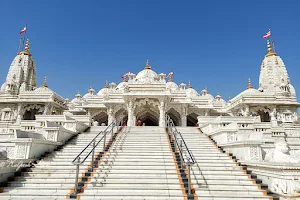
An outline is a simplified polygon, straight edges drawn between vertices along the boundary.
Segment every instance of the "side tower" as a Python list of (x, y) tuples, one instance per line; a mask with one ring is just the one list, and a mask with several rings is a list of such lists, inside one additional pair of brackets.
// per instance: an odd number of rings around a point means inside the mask
[(277, 96), (283, 96), (288, 97), (296, 101), (296, 95), (294, 87), (291, 85), (289, 76), (287, 70), (283, 61), (280, 56), (279, 56), (273, 51), (269, 41), (267, 43), (268, 47), (268, 51), (263, 60), (261, 66), (259, 81), (260, 91), (273, 93)]
[(7, 75), (6, 80), (2, 85), (0, 91), (0, 93), (8, 93), (14, 95), (16, 95), (23, 91), (31, 91), (36, 88), (36, 71), (34, 61), (30, 52), (29, 51), (29, 43), (28, 39), (26, 43), (25, 50), (23, 51), (18, 53), (18, 54), (14, 59), (11, 64)]

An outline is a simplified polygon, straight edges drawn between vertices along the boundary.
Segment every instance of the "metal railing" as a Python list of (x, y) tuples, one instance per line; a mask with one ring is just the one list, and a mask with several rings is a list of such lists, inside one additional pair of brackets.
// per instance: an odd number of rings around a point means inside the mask
[[(92, 154), (92, 160), (91, 171), (93, 171), (94, 167), (95, 148), (99, 145), (99, 144), (103, 139), (103, 152), (105, 151), (106, 145), (106, 138), (107, 134), (111, 132), (111, 138), (113, 138), (114, 132), (114, 127), (116, 126), (118, 132), (118, 123), (117, 121), (113, 121), (109, 126), (108, 125), (104, 131), (100, 131), (91, 141), (73, 160), (71, 164), (76, 165), (76, 177), (75, 181), (74, 194), (77, 194), (78, 185), (79, 171), (80, 165), (84, 163), (88, 157)], [(91, 146), (92, 144), (92, 148), (89, 152), (84, 158), (83, 161), (81, 158), (82, 154)], [(96, 143), (97, 138), (101, 135), (102, 135), (101, 139), (97, 142)]]
[(175, 150), (177, 146), (177, 150), (178, 149), (181, 161), (181, 170), (185, 166), (188, 166), (188, 195), (191, 195), (191, 175), (190, 177), (191, 171), (191, 166), (194, 165), (195, 161), (195, 160), (191, 152), (187, 146), (182, 136), (182, 135), (177, 129), (173, 121), (168, 114), (167, 116), (166, 114), (166, 125), (173, 136), (175, 140)]

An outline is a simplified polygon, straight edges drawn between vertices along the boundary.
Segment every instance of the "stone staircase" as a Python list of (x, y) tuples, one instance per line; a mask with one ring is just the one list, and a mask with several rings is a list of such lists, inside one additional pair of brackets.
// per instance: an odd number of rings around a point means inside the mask
[(123, 132), (119, 134), (116, 140), (98, 168), (96, 170), (91, 180), (86, 186), (83, 193), (79, 195), (80, 199), (127, 200), (143, 199), (156, 200), (161, 200), (172, 199), (170, 200), (184, 199), (185, 194), (178, 178), (177, 170), (164, 128), (154, 127), (127, 127)]
[[(34, 199), (38, 200), (43, 199), (66, 199), (66, 196), (75, 183), (76, 169), (75, 165), (70, 164), (72, 161), (82, 150), (100, 131), (105, 129), (107, 127), (97, 127), (97, 129), (93, 129), (89, 132), (82, 133), (68, 142), (63, 148), (52, 153), (37, 163), (34, 167), (30, 168), (28, 172), (22, 172), (22, 175), (9, 183), (8, 187), (5, 187), (0, 195), (0, 200), (9, 199)], [(84, 164), (81, 165), (79, 175), (86, 171), (91, 160), (91, 155)], [(103, 142), (96, 147), (98, 152), (103, 151)], [(108, 142), (112, 134), (107, 134), (107, 140)], [(86, 151), (82, 156), (86, 156), (89, 151)], [(92, 149), (90, 146), (88, 150)]]
[[(78, 199), (125, 200), (182, 200), (187, 199), (186, 190), (182, 181), (171, 145), (164, 128), (156, 127), (125, 127), (116, 137), (111, 146), (103, 155), (91, 175), (87, 180), (77, 198)], [(263, 200), (272, 199), (251, 177), (244, 168), (237, 163), (231, 157), (219, 150), (209, 138), (193, 127), (189, 128), (177, 127), (182, 134), (189, 148), (197, 161), (193, 167), (191, 175), (193, 187), (195, 191), (195, 199), (212, 200), (228, 200), (232, 199), (239, 200)], [(89, 132), (82, 133), (71, 140), (62, 148), (50, 154), (13, 181), (0, 193), (0, 199), (37, 199), (63, 199), (70, 198), (70, 194), (74, 185), (76, 173), (76, 167), (70, 163), (75, 157), (104, 127), (97, 127)], [(80, 166), (80, 175), (88, 170), (92, 157), (89, 157), (87, 162)], [(99, 154), (103, 150), (103, 144), (100, 143), (96, 150)], [(111, 134), (108, 134), (106, 141), (110, 140)]]
[(274, 199), (270, 196), (267, 196), (267, 192), (261, 188), (261, 186), (256, 184), (256, 180), (251, 178), (251, 176), (233, 159), (225, 153), (218, 149), (212, 141), (195, 127), (177, 127), (177, 129), (182, 135), (188, 147), (191, 151), (196, 161), (196, 162), (192, 168), (191, 179), (199, 199), (227, 200), (233, 199), (238, 200), (248, 200), (252, 199), (261, 200), (265, 200)]

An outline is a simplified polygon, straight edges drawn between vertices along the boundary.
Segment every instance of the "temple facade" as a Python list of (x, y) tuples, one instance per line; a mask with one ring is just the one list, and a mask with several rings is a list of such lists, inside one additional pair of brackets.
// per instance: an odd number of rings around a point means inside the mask
[[(267, 51), (261, 63), (259, 79), (259, 88), (253, 88), (249, 78), (244, 91), (226, 102), (219, 93), (214, 98), (205, 87), (200, 93), (194, 89), (191, 82), (178, 84), (173, 81), (173, 73), (166, 74), (162, 73), (158, 74), (152, 69), (147, 60), (144, 68), (136, 74), (127, 72), (119, 84), (106, 82), (105, 86), (97, 93), (91, 86), (83, 96), (78, 92), (74, 99), (64, 98), (59, 95), (48, 87), (45, 76), (43, 85), (38, 87), (36, 83), (36, 67), (30, 49), (29, 41), (27, 41), (25, 49), (17, 54), (10, 65), (7, 76), (0, 89), (0, 156), (10, 159), (25, 159), (29, 162), (40, 158), (44, 153), (53, 151), (78, 134), (88, 130), (99, 130), (115, 121), (127, 126), (134, 131), (138, 121), (142, 123), (138, 125), (166, 127), (166, 116), (170, 117), (179, 130), (190, 134), (183, 137), (188, 140), (193, 141), (192, 137), (200, 133), (207, 136), (208, 143), (213, 143), (213, 147), (236, 157), (241, 165), (245, 165), (259, 178), (268, 185), (271, 191), (281, 196), (288, 197), (300, 197), (300, 128), (297, 110), (300, 106), (296, 99), (296, 93), (290, 79), (284, 62), (273, 50), (268, 40), (267, 45)], [(200, 148), (196, 146), (190, 145), (196, 153), (207, 147)], [(193, 132), (185, 126), (197, 126), (197, 132)], [(10, 169), (11, 173), (16, 169)], [(85, 132), (88, 136), (90, 132)]]
[(177, 126), (195, 126), (198, 121), (198, 117), (205, 116), (253, 116), (262, 122), (270, 122), (275, 126), (285, 123), (292, 123), (298, 120), (297, 109), (300, 105), (296, 100), (296, 95), (295, 90), (291, 83), (283, 60), (273, 51), (268, 41), (268, 50), (262, 62), (259, 79), (259, 89), (254, 89), (248, 79), (248, 87), (242, 92), (232, 99), (227, 102), (218, 94), (214, 98), (205, 87), (201, 92), (196, 91), (192, 86), (191, 81), (187, 85), (183, 83), (178, 84), (173, 81), (171, 75), (166, 78), (166, 74), (162, 73), (159, 74), (152, 70), (148, 62), (142, 71), (138, 72), (137, 75), (133, 73), (128, 73), (124, 76), (124, 80), (118, 84), (114, 83), (106, 84), (101, 90), (97, 92), (91, 87), (86, 94), (82, 95), (78, 93), (73, 100), (63, 98), (48, 87), (45, 78), (44, 83), (41, 87), (36, 87), (36, 67), (32, 55), (29, 50), (29, 41), (27, 41), (26, 46), (23, 52), (19, 52), (12, 62), (8, 72), (7, 77), (1, 87), (0, 94), (0, 123), (1, 127), (5, 127), (9, 124), (17, 123), (23, 120), (31, 120), (35, 119), (35, 115), (59, 115), (63, 113), (70, 113), (74, 115), (86, 115), (90, 116), (91, 125), (106, 125), (110, 123), (115, 119), (124, 122), (129, 126), (135, 126), (137, 121), (140, 120), (147, 126), (165, 126), (165, 117), (167, 113)]

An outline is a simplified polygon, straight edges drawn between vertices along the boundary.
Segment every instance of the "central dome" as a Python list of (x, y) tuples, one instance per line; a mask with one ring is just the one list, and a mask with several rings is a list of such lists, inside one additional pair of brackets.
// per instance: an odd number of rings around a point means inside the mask
[(144, 69), (144, 70), (138, 73), (136, 77), (136, 79), (138, 82), (145, 83), (151, 83), (158, 80), (158, 77), (157, 72), (156, 74), (153, 70), (149, 69)]

